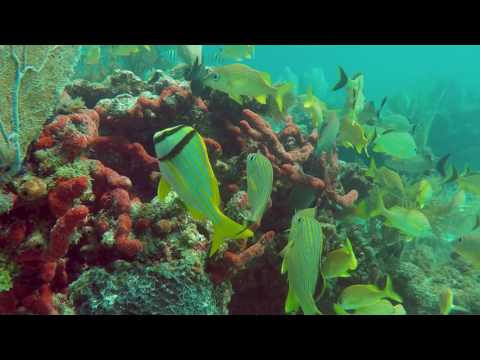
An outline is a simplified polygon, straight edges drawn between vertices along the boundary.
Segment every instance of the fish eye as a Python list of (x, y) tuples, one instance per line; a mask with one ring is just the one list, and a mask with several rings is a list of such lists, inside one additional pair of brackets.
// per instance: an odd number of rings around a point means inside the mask
[(460, 237), (457, 241), (459, 243), (461, 243), (463, 240), (464, 239)]
[(220, 78), (220, 77), (219, 73), (214, 72), (213, 74), (212, 72), (212, 78), (214, 81), (218, 81)]

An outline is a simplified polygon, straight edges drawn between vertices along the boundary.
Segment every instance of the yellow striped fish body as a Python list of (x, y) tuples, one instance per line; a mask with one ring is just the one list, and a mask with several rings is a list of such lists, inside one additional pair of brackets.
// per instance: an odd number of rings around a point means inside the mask
[(166, 129), (155, 134), (154, 139), (156, 153), (160, 163), (160, 169), (162, 176), (157, 194), (162, 201), (171, 190), (176, 192), (194, 218), (198, 220), (208, 219), (213, 223), (214, 231), (210, 255), (216, 253), (227, 237), (234, 239), (253, 237), (252, 232), (223, 214), (220, 209), (220, 199), (218, 183), (210, 163), (207, 150), (203, 139), (195, 129), (182, 125)]
[(249, 220), (256, 224), (261, 220), (271, 196), (273, 183), (273, 169), (270, 161), (263, 155), (259, 153), (249, 154), (247, 158), (247, 188), (248, 198), (251, 205), (251, 212)]
[(282, 270), (288, 273), (289, 290), (285, 306), (286, 313), (297, 311), (300, 307), (305, 315), (310, 315), (321, 314), (316, 305), (314, 298), (320, 267), (320, 261), (323, 248), (323, 236), (321, 224), (311, 216), (294, 216), (289, 236), (289, 244), (285, 256), (285, 262)]

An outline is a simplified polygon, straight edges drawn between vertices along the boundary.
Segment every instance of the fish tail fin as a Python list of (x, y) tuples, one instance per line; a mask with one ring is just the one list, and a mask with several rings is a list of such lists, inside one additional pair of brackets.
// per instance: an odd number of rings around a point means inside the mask
[(346, 86), (348, 82), (348, 77), (345, 72), (343, 68), (340, 66), (338, 66), (339, 76), (339, 80), (335, 86), (333, 87), (332, 91), (336, 91)]
[(239, 239), (248, 238), (253, 236), (253, 232), (249, 229), (240, 224), (239, 224), (223, 214), (221, 214), (221, 220), (216, 224), (214, 224), (214, 229), (211, 248), (209, 256), (214, 255), (227, 238), (234, 239)]
[(386, 297), (397, 302), (402, 303), (403, 301), (400, 295), (397, 294), (393, 288), (392, 280), (391, 279), (389, 275), (387, 275), (386, 283), (384, 291), (384, 293)]
[(280, 112), (284, 112), (283, 111), (284, 104), (283, 99), (286, 94), (293, 89), (294, 85), (295, 84), (290, 83), (286, 83), (278, 87), (276, 92), (275, 95), (275, 100), (277, 104), (278, 108)]
[(298, 299), (291, 288), (290, 286), (286, 300), (284, 309), (286, 314), (290, 314), (295, 312), (298, 311), (299, 307), (300, 307)]
[(387, 211), (384, 204), (382, 192), (378, 190), (374, 190), (373, 198), (373, 209), (371, 212), (370, 217), (373, 217), (381, 215), (385, 215)]
[(347, 237), (346, 239), (345, 246), (348, 250), (351, 255), (351, 262), (349, 270), (354, 270), (357, 268), (358, 264), (351, 242)]
[(312, 295), (309, 296), (304, 298), (302, 302), (299, 298), (300, 307), (301, 307), (304, 314), (305, 315), (323, 315), (318, 308)]

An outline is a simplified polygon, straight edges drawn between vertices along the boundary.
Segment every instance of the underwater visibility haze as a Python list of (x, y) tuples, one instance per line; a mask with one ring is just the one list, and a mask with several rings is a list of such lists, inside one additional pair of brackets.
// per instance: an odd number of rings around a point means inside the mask
[(457, 315), (480, 314), (480, 95), (479, 46), (321, 45), (0, 45), (0, 314), (75, 315)]

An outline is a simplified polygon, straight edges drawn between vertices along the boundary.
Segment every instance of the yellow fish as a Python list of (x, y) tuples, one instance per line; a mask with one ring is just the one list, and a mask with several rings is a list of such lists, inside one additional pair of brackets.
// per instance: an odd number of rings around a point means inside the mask
[(366, 154), (368, 157), (367, 147), (369, 140), (365, 133), (363, 127), (356, 121), (356, 117), (353, 111), (349, 111), (342, 121), (341, 124), (338, 140), (339, 144), (347, 148), (354, 148), (360, 155), (364, 149)]
[(314, 296), (317, 284), (320, 267), (320, 262), (323, 245), (323, 236), (321, 224), (310, 215), (310, 208), (304, 212), (293, 217), (292, 223), (289, 235), (289, 242), (284, 252), (284, 258), (281, 271), (282, 273), (288, 273), (288, 279), (289, 289), (285, 305), (285, 313), (297, 312), (300, 307), (305, 315), (312, 315), (321, 314), (315, 303)]
[(158, 190), (159, 199), (163, 200), (171, 190), (175, 191), (186, 206), (188, 210), (195, 219), (200, 220), (209, 219), (213, 224), (214, 230), (210, 255), (215, 254), (227, 238), (236, 239), (252, 237), (253, 233), (223, 214), (220, 209), (220, 197), (218, 183), (210, 163), (206, 147), (203, 139), (197, 131), (189, 126), (180, 125), (155, 133), (154, 138), (155, 150), (160, 163), (160, 169), (162, 176)]
[(310, 84), (307, 90), (306, 98), (303, 103), (303, 108), (309, 112), (312, 119), (312, 128), (320, 128), (323, 124), (324, 118), (324, 114), (327, 110), (327, 105), (316, 97), (313, 93), (313, 90)]
[(440, 314), (443, 315), (448, 315), (453, 311), (457, 310), (455, 311), (469, 312), (468, 310), (462, 307), (458, 306), (454, 304), (454, 296), (453, 291), (449, 288), (444, 288), (439, 295), (439, 302)]
[(261, 219), (269, 202), (272, 191), (273, 181), (273, 168), (271, 163), (265, 156), (260, 153), (256, 153), (247, 155), (247, 191), (249, 202), (251, 206), (251, 212), (249, 220), (257, 224)]
[(336, 143), (336, 141), (340, 128), (340, 123), (336, 111), (328, 111), (326, 120), (323, 127), (319, 133), (319, 137), (315, 149), (315, 156), (319, 157), (323, 151), (328, 152), (332, 151)]
[(405, 132), (391, 131), (384, 133), (377, 138), (374, 143), (373, 151), (379, 153), (383, 153), (397, 159), (408, 159), (416, 156), (416, 146), (415, 141), (409, 133)]
[(347, 92), (347, 99), (345, 107), (346, 107), (347, 111), (353, 111), (355, 115), (357, 115), (362, 112), (365, 106), (366, 100), (363, 92), (364, 86), (364, 77), (362, 73), (358, 73), (351, 78), (349, 78), (345, 72), (342, 67), (338, 66), (339, 74), (340, 79), (334, 87), (332, 91), (336, 91), (340, 89), (345, 87)]
[(99, 63), (100, 62), (101, 54), (101, 47), (97, 45), (92, 45), (94, 46), (86, 46), (85, 55), (85, 63), (91, 65), (95, 65)]
[(355, 270), (358, 265), (350, 240), (347, 238), (345, 242), (345, 246), (339, 249), (334, 250), (327, 255), (323, 264), (322, 268), (322, 272), (323, 276), (327, 279), (341, 277), (349, 277), (351, 276), (349, 272)]
[(475, 173), (471, 175), (462, 176), (457, 179), (457, 182), (460, 188), (463, 190), (474, 194), (480, 196), (480, 174), (475, 174)]
[(147, 50), (150, 51), (150, 45), (112, 45), (112, 52), (114, 56), (127, 57), (140, 52), (142, 48), (142, 47)]
[(242, 96), (247, 96), (254, 97), (260, 104), (267, 104), (267, 96), (273, 96), (277, 104), (279, 111), (283, 112), (283, 97), (293, 88), (293, 84), (289, 83), (277, 87), (272, 86), (270, 74), (258, 71), (246, 65), (240, 64), (232, 64), (213, 68), (203, 81), (204, 85), (216, 90), (226, 93), (235, 101), (243, 105)]
[(219, 51), (216, 55), (217, 60), (223, 60), (228, 59), (236, 61), (250, 60), (254, 58), (255, 50), (255, 45), (224, 45)]
[(401, 304), (399, 304), (395, 306), (387, 299), (382, 299), (377, 302), (371, 305), (359, 308), (350, 313), (345, 310), (342, 306), (338, 304), (334, 304), (334, 310), (337, 315), (398, 315), (402, 314), (401, 309), (396, 307), (399, 305), (404, 310)]
[(384, 298), (387, 298), (400, 303), (404, 300), (394, 291), (390, 277), (387, 276), (386, 284), (383, 290), (374, 285), (352, 285), (346, 288), (342, 291), (338, 305), (345, 310), (354, 310), (363, 308), (374, 305)]
[(389, 209), (385, 208), (382, 195), (379, 191), (375, 191), (373, 196), (374, 196), (376, 204), (376, 208), (371, 216), (375, 216), (376, 214), (383, 215), (387, 220), (385, 225), (396, 229), (411, 238), (415, 238), (430, 235), (431, 233), (431, 225), (427, 217), (420, 211), (416, 209), (409, 209), (398, 206), (394, 206)]
[(391, 129), (393, 130), (406, 132), (410, 131), (412, 126), (411, 125), (409, 121), (405, 116), (398, 114), (388, 114), (390, 115), (382, 116), (380, 119), (380, 125), (386, 129)]
[(420, 208), (424, 208), (424, 207), (432, 198), (433, 194), (433, 190), (432, 186), (428, 180), (424, 179), (423, 178), (416, 186), (416, 201)]
[(454, 246), (454, 251), (460, 255), (470, 263), (471, 263), (475, 269), (480, 269), (480, 231), (475, 231), (461, 237), (455, 241)]
[(404, 196), (405, 190), (403, 182), (401, 177), (398, 173), (383, 166), (381, 168), (377, 169), (375, 160), (372, 157), (369, 169), (366, 173), (366, 176), (372, 177), (377, 185), (384, 191), (387, 191), (395, 195), (400, 198)]

